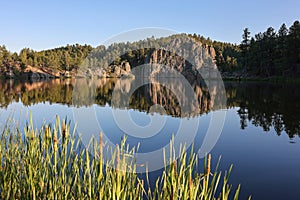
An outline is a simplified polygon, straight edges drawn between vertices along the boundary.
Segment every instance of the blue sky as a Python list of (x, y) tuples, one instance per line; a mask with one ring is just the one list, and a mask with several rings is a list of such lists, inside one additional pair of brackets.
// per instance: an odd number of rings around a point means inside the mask
[(300, 4), (300, 0), (250, 0), (246, 1), (238, 0), (231, 0), (223, 1), (219, 0), (177, 1), (102, 1), (94, 1), (90, 0), (82, 1), (61, 1), (55, 0), (47, 1), (33, 1), (29, 0), (23, 1), (9, 0), (11, 1), (1, 1), (0, 6), (0, 45), (4, 43), (9, 50), (18, 52), (25, 47), (29, 47), (36, 50), (47, 49), (64, 45), (77, 43), (84, 44), (90, 44), (95, 47), (112, 36), (122, 32), (137, 28), (150, 27), (157, 27), (171, 29), (180, 32), (196, 33), (217, 40), (236, 43), (240, 43), (243, 28), (248, 27), (253, 34), (261, 31), (265, 31), (267, 27), (272, 26), (277, 30), (283, 22), (289, 27), (295, 20), (299, 20), (300, 16), (299, 12)]

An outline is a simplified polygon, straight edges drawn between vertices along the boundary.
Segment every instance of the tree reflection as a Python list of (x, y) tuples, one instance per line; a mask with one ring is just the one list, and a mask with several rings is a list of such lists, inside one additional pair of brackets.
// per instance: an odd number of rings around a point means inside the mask
[[(247, 128), (247, 124), (251, 123), (256, 126), (260, 127), (267, 132), (273, 128), (279, 136), (284, 132), (292, 139), (295, 135), (300, 136), (300, 100), (299, 85), (295, 84), (283, 84), (257, 83), (253, 82), (249, 83), (225, 82), (227, 102), (227, 108), (238, 107), (237, 113), (240, 118), (240, 128), (243, 129)], [(0, 81), (0, 108), (6, 108), (13, 102), (21, 102), (26, 106), (28, 106), (43, 102), (56, 103), (77, 107), (88, 106), (95, 104), (102, 106), (111, 105), (112, 95), (118, 80), (116, 79), (100, 79), (92, 82), (85, 79), (80, 79), (76, 81), (73, 79), (56, 79), (42, 82), (25, 82), (9, 80), (4, 81)], [(203, 82), (201, 84), (193, 82), (191, 85), (198, 101), (199, 108), (189, 107), (194, 112), (182, 113), (178, 100), (171, 88), (167, 88), (159, 84), (159, 82), (152, 81), (152, 83), (141, 87), (135, 90), (129, 101), (129, 108), (145, 112), (149, 112), (152, 105), (159, 104), (166, 110), (166, 114), (175, 117), (194, 117), (220, 108), (215, 103), (215, 95), (212, 91), (211, 95)], [(119, 92), (126, 92), (130, 91), (132, 84), (130, 79), (124, 79)], [(80, 95), (74, 96), (75, 84), (80, 84)], [(179, 83), (170, 79), (170, 84), (175, 87), (179, 88), (184, 87)], [(128, 109), (123, 106), (122, 109)]]
[(291, 139), (296, 135), (300, 136), (300, 111), (299, 113), (300, 102), (299, 85), (295, 84), (258, 83), (228, 83), (225, 85), (227, 92), (227, 102), (231, 107), (235, 106), (239, 107), (238, 114), (241, 120), (241, 128), (243, 129), (247, 126), (246, 123), (249, 122), (256, 126), (262, 127), (264, 131), (269, 131), (272, 127), (276, 131), (277, 135), (281, 135), (284, 130)]

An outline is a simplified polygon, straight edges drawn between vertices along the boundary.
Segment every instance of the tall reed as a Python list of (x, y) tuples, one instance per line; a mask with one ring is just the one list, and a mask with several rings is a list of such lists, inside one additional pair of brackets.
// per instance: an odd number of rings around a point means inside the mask
[[(80, 138), (76, 137), (75, 130), (70, 131), (70, 124), (65, 120), (60, 120), (58, 116), (54, 126), (48, 125), (44, 125), (39, 129), (35, 128), (31, 120), (25, 128), (23, 132), (17, 127), (7, 124), (3, 129), (0, 140), (0, 194), (2, 199), (110, 199), (114, 200), (127, 199), (203, 199), (228, 199), (232, 189), (228, 182), (228, 178), (232, 168), (222, 177), (221, 173), (216, 169), (213, 173), (210, 167), (210, 155), (205, 160), (204, 173), (200, 173), (197, 169), (197, 156), (192, 151), (188, 157), (185, 147), (182, 147), (179, 155), (179, 159), (175, 160), (172, 156), (165, 158), (165, 167), (160, 177), (158, 178), (154, 187), (148, 187), (149, 181), (148, 173), (146, 180), (139, 178), (136, 172), (136, 166), (133, 159), (128, 165), (128, 157), (135, 155), (136, 148), (130, 148), (126, 143), (126, 137), (115, 149), (111, 149), (112, 156), (111, 159), (104, 161), (103, 157), (105, 144), (100, 133), (100, 144), (92, 139), (89, 147), (84, 147), (81, 142)], [(238, 199), (240, 188), (238, 186), (233, 199)], [(170, 156), (175, 154), (171, 144), (170, 151)], [(219, 183), (222, 178), (224, 183)]]

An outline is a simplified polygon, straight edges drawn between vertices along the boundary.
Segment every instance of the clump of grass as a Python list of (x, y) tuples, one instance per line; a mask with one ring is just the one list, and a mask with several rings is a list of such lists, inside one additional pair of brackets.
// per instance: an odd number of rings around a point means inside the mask
[[(103, 155), (103, 149), (106, 148), (100, 133), (100, 144), (92, 139), (90, 147), (83, 147), (80, 140), (74, 135), (75, 129), (70, 131), (70, 124), (63, 120), (62, 121), (57, 117), (56, 124), (52, 127), (46, 124), (39, 129), (34, 128), (32, 121), (24, 128), (24, 134), (17, 128), (7, 125), (2, 132), (0, 140), (0, 194), (2, 199), (113, 199), (117, 200), (122, 199), (222, 199), (228, 199), (232, 188), (228, 183), (228, 179), (231, 169), (223, 176), (223, 182), (220, 186), (221, 173), (216, 170), (213, 173), (210, 167), (210, 155), (205, 159), (205, 169), (204, 173), (199, 173), (196, 169), (197, 161), (197, 157), (195, 153), (191, 153), (188, 158), (185, 148), (182, 148), (178, 161), (171, 156), (166, 162), (164, 170), (160, 178), (157, 179), (155, 187), (145, 187), (146, 182), (150, 182), (139, 178), (136, 172), (136, 166), (133, 161), (129, 166), (125, 154), (133, 156), (136, 150), (127, 146), (125, 138), (116, 148), (111, 150), (112, 155), (111, 159), (104, 162)], [(240, 187), (238, 187), (233, 199), (238, 199)], [(170, 151), (170, 155), (174, 155), (173, 149), (171, 145)], [(217, 194), (217, 187), (221, 187), (221, 193)], [(92, 154), (87, 150), (92, 148)]]

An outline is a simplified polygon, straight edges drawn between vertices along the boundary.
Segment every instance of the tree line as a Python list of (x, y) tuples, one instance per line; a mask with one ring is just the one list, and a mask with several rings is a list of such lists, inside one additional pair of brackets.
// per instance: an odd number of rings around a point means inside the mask
[(266, 77), (277, 76), (300, 77), (300, 25), (299, 21), (295, 21), (289, 28), (283, 23), (277, 32), (273, 27), (269, 27), (265, 32), (256, 33), (252, 38), (248, 27), (243, 30), (242, 40), (240, 44), (226, 43), (212, 40), (196, 34), (190, 36), (204, 44), (212, 45), (216, 52), (215, 60), (218, 67), (221, 72), (237, 72), (246, 74), (248, 76)]
[(252, 74), (266, 77), (275, 76), (300, 76), (300, 25), (299, 21), (295, 21), (292, 26), (288, 29), (285, 24), (282, 24), (277, 33), (274, 28), (270, 27), (263, 33), (260, 32), (250, 39), (250, 33), (248, 29), (244, 29), (243, 38), (242, 42), (240, 46), (242, 56), (240, 60), (242, 66), (244, 70)]
[(76, 44), (74, 45), (69, 45), (62, 47), (47, 50), (39, 51), (35, 51), (29, 48), (23, 48), (19, 54), (9, 52), (4, 45), (0, 47), (0, 72), (2, 67), (3, 71), (6, 68), (18, 66), (22, 69), (26, 68), (28, 65), (36, 67), (47, 67), (55, 69), (66, 70), (70, 71), (79, 67), (81, 63), (93, 49), (90, 45), (82, 45)]
[[(231, 73), (236, 72), (245, 76), (266, 77), (278, 76), (289, 77), (300, 77), (300, 25), (299, 21), (295, 21), (288, 29), (284, 23), (277, 32), (274, 28), (270, 27), (264, 32), (258, 33), (251, 37), (251, 33), (247, 27), (243, 31), (242, 40), (240, 44), (235, 44), (215, 41), (196, 34), (189, 34), (187, 35), (204, 45), (213, 46), (215, 50), (214, 60), (219, 69), (222, 73), (227, 72)], [(27, 48), (23, 48), (19, 54), (9, 52), (5, 46), (0, 46), (0, 72), (12, 66), (19, 66), (22, 70), (28, 65), (38, 67), (47, 67), (70, 71), (78, 68), (85, 59), (84, 65), (90, 66), (91, 68), (106, 67), (111, 64), (119, 64), (124, 59), (130, 62), (130, 64), (137, 65), (144, 62), (151, 49), (142, 48), (146, 44), (151, 44), (151, 46), (159, 48), (162, 45), (167, 44), (175, 37), (169, 36), (170, 37), (156, 39), (152, 37), (142, 41), (113, 44), (107, 47), (102, 45), (95, 48), (89, 45), (80, 45), (78, 44), (41, 51), (37, 51)], [(135, 50), (127, 52), (122, 56), (114, 60), (114, 63), (107, 63), (108, 60), (116, 55), (122, 55), (122, 52), (128, 47)]]

